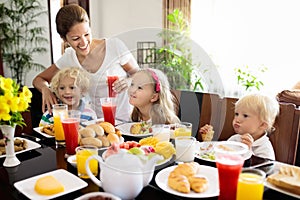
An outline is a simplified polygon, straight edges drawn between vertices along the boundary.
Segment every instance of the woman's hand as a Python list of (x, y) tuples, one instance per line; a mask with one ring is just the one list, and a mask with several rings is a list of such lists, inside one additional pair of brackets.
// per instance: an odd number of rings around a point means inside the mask
[(112, 88), (116, 93), (120, 93), (127, 89), (129, 85), (129, 79), (124, 77), (120, 78), (113, 83), (112, 86), (113, 86)]
[(253, 137), (248, 133), (241, 135), (241, 142), (245, 144), (249, 147), (249, 150), (251, 148), (252, 144), (254, 141)]
[(50, 114), (52, 113), (52, 106), (53, 104), (57, 104), (57, 102), (55, 94), (47, 87), (43, 87), (42, 90), (42, 110), (43, 114), (47, 109)]

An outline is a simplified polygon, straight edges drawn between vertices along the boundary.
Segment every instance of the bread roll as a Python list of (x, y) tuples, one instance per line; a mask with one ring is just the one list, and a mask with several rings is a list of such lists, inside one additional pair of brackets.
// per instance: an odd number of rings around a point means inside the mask
[(96, 136), (103, 136), (104, 134), (104, 130), (100, 125), (96, 124), (91, 124), (87, 126), (86, 127), (86, 128), (90, 128), (94, 130), (96, 134)]
[(111, 123), (107, 122), (100, 122), (99, 124), (104, 130), (106, 134), (108, 134), (113, 133), (114, 135), (115, 131), (115, 128)]
[(110, 146), (110, 142), (108, 138), (106, 137), (108, 136), (103, 135), (101, 136), (97, 136), (96, 138), (100, 139), (102, 142), (102, 146), (105, 147), (109, 147)]
[(81, 145), (91, 145), (95, 146), (99, 148), (102, 147), (102, 141), (99, 139), (91, 137), (86, 137), (88, 138), (82, 138), (80, 142), (81, 142)]
[(89, 128), (84, 128), (80, 130), (79, 129), (79, 134), (80, 134), (82, 138), (95, 137), (96, 135), (95, 131), (93, 129)]
[(120, 141), (119, 137), (115, 134), (113, 133), (111, 133), (107, 135), (107, 139), (109, 140), (111, 144), (115, 143), (119, 143)]

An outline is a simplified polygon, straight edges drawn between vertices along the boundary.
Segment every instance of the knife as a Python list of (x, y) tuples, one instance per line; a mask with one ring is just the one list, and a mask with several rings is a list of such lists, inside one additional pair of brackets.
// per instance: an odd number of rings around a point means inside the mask
[(248, 167), (249, 169), (253, 169), (257, 168), (270, 166), (274, 164), (274, 161), (269, 161), (265, 162), (255, 165)]

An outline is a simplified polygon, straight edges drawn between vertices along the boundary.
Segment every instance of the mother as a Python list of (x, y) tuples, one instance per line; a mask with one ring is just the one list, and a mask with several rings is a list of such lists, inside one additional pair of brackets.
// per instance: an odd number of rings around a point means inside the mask
[(43, 103), (42, 109), (44, 113), (47, 108), (51, 112), (51, 108), (53, 104), (57, 103), (56, 97), (49, 88), (49, 83), (54, 75), (62, 68), (73, 66), (82, 68), (89, 72), (91, 79), (89, 93), (89, 99), (91, 102), (92, 108), (96, 111), (98, 118), (103, 116), (99, 98), (107, 96), (108, 91), (106, 81), (106, 73), (109, 72), (119, 76), (119, 80), (114, 83), (114, 90), (118, 93), (117, 98), (117, 118), (128, 120), (131, 112), (131, 107), (129, 103), (128, 96), (124, 90), (126, 90), (128, 86), (126, 81), (126, 77), (138, 71), (139, 67), (136, 61), (123, 42), (116, 38), (92, 39), (88, 16), (85, 10), (81, 7), (75, 4), (71, 4), (61, 8), (57, 14), (56, 19), (56, 23), (57, 31), (61, 37), (70, 47), (66, 49), (63, 55), (53, 64), (35, 77), (32, 84), (42, 93)]

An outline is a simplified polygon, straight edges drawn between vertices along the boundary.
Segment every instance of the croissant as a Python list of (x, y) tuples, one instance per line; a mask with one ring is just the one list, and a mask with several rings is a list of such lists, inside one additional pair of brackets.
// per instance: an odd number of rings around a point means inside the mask
[(168, 179), (168, 185), (173, 189), (180, 192), (185, 193), (189, 193), (190, 191), (190, 184), (187, 177), (183, 175), (181, 175), (173, 171), (172, 171), (169, 176)]
[(183, 175), (187, 177), (194, 176), (196, 173), (197, 175), (198, 170), (200, 165), (196, 162), (192, 162), (188, 163), (183, 163), (179, 164), (174, 170), (176, 174), (177, 173)]
[(179, 192), (185, 193), (189, 193), (191, 189), (195, 192), (199, 193), (202, 192), (206, 191), (208, 187), (208, 181), (205, 177), (201, 177), (197, 176), (200, 166), (198, 163), (194, 162), (189, 162), (191, 163), (184, 163), (180, 164), (173, 169), (170, 173), (168, 177), (168, 185), (173, 189)]
[(204, 177), (200, 177), (192, 176), (194, 177), (189, 177), (188, 180), (190, 184), (191, 189), (196, 192), (199, 193), (206, 191), (208, 187), (208, 182), (206, 178)]

